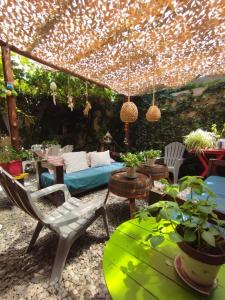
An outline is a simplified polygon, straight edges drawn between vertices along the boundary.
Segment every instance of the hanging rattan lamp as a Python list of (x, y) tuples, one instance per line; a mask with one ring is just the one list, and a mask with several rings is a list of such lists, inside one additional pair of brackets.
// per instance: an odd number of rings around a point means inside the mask
[(153, 87), (153, 91), (152, 104), (149, 108), (146, 114), (146, 117), (147, 121), (151, 122), (155, 122), (159, 121), (161, 117), (161, 113), (160, 110), (156, 104), (155, 106), (155, 56), (153, 56)]
[(134, 102), (130, 101), (130, 53), (129, 49), (130, 51), (129, 43), (130, 45), (129, 34), (129, 30), (128, 33), (128, 97), (127, 101), (123, 103), (123, 104), (120, 111), (120, 118), (122, 122), (127, 123), (132, 123), (136, 121), (138, 117), (138, 111), (137, 107)]

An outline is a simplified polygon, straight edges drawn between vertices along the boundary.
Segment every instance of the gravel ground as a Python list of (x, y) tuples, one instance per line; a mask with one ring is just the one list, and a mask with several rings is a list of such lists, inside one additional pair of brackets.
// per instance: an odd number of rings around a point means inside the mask
[[(87, 230), (86, 234), (81, 237), (76, 241), (71, 249), (64, 268), (62, 281), (50, 286), (48, 282), (57, 246), (57, 238), (55, 234), (46, 228), (41, 232), (40, 236), (31, 253), (27, 254), (26, 250), (35, 227), (36, 223), (30, 216), (26, 214), (17, 207), (11, 209), (4, 209), (0, 208), (0, 273), (0, 299), (53, 299), (110, 299), (104, 280), (102, 268), (103, 249), (106, 242), (106, 237), (103, 224), (101, 217)], [(129, 219), (129, 210), (128, 203), (124, 199), (111, 194), (108, 200), (107, 208), (110, 228), (111, 233), (120, 224)], [(81, 197), (85, 202), (94, 197), (104, 199), (107, 190), (105, 189)], [(55, 207), (48, 201), (41, 200), (37, 203), (41, 210), (49, 211)], [(27, 183), (28, 189), (35, 190), (35, 180)], [(0, 202), (4, 201), (4, 196), (2, 191), (0, 197)], [(139, 205), (144, 205), (144, 201), (138, 200)]]

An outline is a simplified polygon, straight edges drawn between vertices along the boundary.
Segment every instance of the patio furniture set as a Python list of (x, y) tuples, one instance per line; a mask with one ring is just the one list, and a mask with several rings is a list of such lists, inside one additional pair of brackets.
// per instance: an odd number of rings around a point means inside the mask
[[(43, 188), (35, 193), (29, 193), (22, 184), (2, 169), (0, 171), (0, 182), (9, 199), (38, 222), (27, 251), (30, 252), (38, 237), (41, 230), (45, 226), (57, 233), (59, 237), (58, 245), (51, 276), (51, 282), (60, 280), (67, 256), (71, 246), (78, 237), (83, 234), (88, 227), (100, 216), (102, 215), (107, 236), (109, 239), (109, 232), (106, 211), (106, 203), (110, 192), (116, 195), (127, 198), (129, 201), (131, 220), (121, 225), (113, 234), (106, 246), (104, 251), (103, 262), (103, 266), (105, 278), (110, 294), (116, 299), (129, 299), (130, 294), (137, 293), (137, 299), (152, 299), (164, 297), (164, 291), (158, 287), (165, 283), (170, 285), (172, 290), (175, 291), (185, 299), (195, 299), (193, 292), (189, 290), (175, 275), (170, 263), (162, 265), (162, 260), (171, 259), (176, 253), (176, 247), (172, 247), (170, 244), (166, 245), (168, 251), (156, 251), (152, 250), (151, 255), (147, 257), (147, 251), (149, 253), (142, 244), (144, 234), (154, 220), (149, 223), (143, 223), (139, 226), (136, 221), (132, 219), (135, 214), (135, 199), (141, 199), (148, 198), (153, 182), (161, 178), (168, 178), (169, 171), (166, 165), (159, 165), (149, 166), (141, 165), (137, 172), (137, 178), (133, 179), (127, 179), (125, 171), (120, 163), (120, 168), (113, 172), (109, 172), (108, 191), (105, 199), (83, 203), (78, 198), (72, 197), (66, 184), (56, 184)], [(219, 196), (215, 200), (217, 204), (217, 213), (224, 215), (225, 209), (225, 195), (223, 189), (225, 182), (225, 178), (220, 176), (216, 176), (217, 167), (225, 167), (225, 162), (220, 160), (211, 160), (209, 170), (212, 175), (204, 182)], [(59, 192), (63, 192), (62, 204), (48, 215), (41, 213), (35, 204), (35, 201), (42, 197)], [(113, 285), (112, 274), (116, 274), (116, 279), (117, 288)], [(49, 168), (49, 164), (47, 162), (41, 161), (41, 167)], [(216, 294), (220, 295), (222, 287), (216, 291), (215, 299), (219, 299)], [(158, 285), (152, 285), (150, 280), (157, 279)], [(145, 275), (148, 274), (149, 280), (146, 281)], [(223, 276), (223, 268), (219, 276)], [(203, 199), (207, 195), (202, 195)], [(146, 274), (141, 277), (141, 273)]]

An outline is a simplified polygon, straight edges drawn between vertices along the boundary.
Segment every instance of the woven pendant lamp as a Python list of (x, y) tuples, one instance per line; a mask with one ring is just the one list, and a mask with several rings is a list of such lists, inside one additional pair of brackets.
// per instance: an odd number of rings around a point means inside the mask
[(120, 118), (122, 122), (127, 123), (132, 123), (136, 121), (138, 117), (138, 111), (137, 107), (134, 102), (130, 101), (130, 51), (129, 51), (130, 49), (129, 44), (130, 46), (129, 30), (128, 32), (128, 98), (127, 102), (124, 102), (121, 108), (120, 113)]
[(155, 56), (153, 56), (153, 88), (153, 93), (152, 104), (149, 108), (146, 114), (146, 117), (147, 121), (151, 122), (155, 122), (159, 121), (161, 117), (161, 113), (160, 110), (156, 104), (155, 106)]

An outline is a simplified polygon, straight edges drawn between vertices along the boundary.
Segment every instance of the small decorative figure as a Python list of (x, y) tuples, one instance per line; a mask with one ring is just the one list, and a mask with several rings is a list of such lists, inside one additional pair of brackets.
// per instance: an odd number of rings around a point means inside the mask
[(53, 102), (55, 106), (56, 104), (56, 100), (55, 95), (56, 97), (56, 92), (57, 86), (55, 82), (51, 82), (50, 84), (50, 88), (52, 92), (51, 94), (53, 97)]
[(72, 109), (70, 110), (73, 111), (74, 105), (73, 97), (68, 95), (67, 98), (68, 98), (67, 105), (68, 103), (68, 108)]
[(84, 116), (87, 117), (89, 113), (89, 112), (92, 108), (92, 107), (89, 101), (86, 101), (86, 105), (83, 111)]

